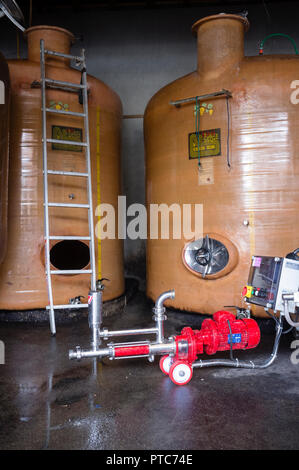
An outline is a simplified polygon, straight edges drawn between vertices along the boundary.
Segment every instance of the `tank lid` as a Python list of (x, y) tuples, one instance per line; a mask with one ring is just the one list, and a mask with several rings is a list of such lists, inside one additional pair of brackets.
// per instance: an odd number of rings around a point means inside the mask
[(34, 26), (29, 28), (24, 31), (24, 35), (25, 37), (30, 33), (33, 31), (42, 30), (47, 30), (59, 32), (68, 35), (73, 45), (75, 38), (73, 34), (69, 30), (59, 27), (55, 26), (43, 25), (37, 25), (39, 26)]
[(247, 18), (241, 15), (236, 14), (232, 14), (220, 13), (220, 14), (208, 16), (201, 19), (195, 22), (192, 26), (192, 33), (195, 37), (197, 35), (197, 31), (199, 26), (204, 23), (212, 20), (223, 19), (234, 19), (239, 21), (243, 23), (245, 28), (245, 31), (248, 31), (250, 24)]

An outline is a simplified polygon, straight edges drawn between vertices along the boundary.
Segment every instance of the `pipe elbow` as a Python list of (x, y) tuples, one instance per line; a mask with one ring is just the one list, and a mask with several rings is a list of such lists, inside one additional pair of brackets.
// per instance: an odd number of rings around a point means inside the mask
[(174, 289), (165, 292), (160, 295), (156, 301), (155, 305), (155, 309), (158, 310), (163, 309), (164, 302), (168, 299), (174, 299), (175, 297), (175, 291)]

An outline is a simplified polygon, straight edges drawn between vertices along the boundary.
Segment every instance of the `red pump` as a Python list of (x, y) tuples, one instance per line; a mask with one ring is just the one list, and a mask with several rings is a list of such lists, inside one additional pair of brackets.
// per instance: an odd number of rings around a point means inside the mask
[[(174, 290), (163, 292), (158, 298), (153, 309), (155, 326), (148, 328), (109, 331), (107, 328), (101, 329), (102, 317), (102, 304), (101, 289), (97, 292), (94, 292), (90, 303), (89, 322), (92, 329), (92, 350), (82, 350), (78, 345), (75, 350), (69, 351), (69, 358), (79, 360), (83, 358), (102, 358), (107, 357), (111, 360), (116, 359), (147, 357), (151, 363), (156, 355), (163, 356), (160, 361), (160, 368), (177, 385), (187, 384), (192, 378), (194, 367), (201, 367), (203, 362), (207, 365), (207, 361), (196, 361), (199, 355), (204, 353), (211, 355), (219, 351), (254, 348), (260, 343), (260, 330), (256, 321), (250, 318), (236, 318), (232, 313), (225, 311), (219, 311), (214, 314), (212, 319), (205, 319), (202, 324), (201, 330), (195, 330), (186, 326), (179, 335), (166, 339), (164, 335), (164, 323), (166, 319), (164, 301), (170, 298), (174, 298)], [(111, 337), (119, 336), (144, 335), (154, 334), (157, 338), (153, 341), (148, 340), (120, 343), (109, 343), (104, 347), (99, 347), (102, 339), (106, 340)], [(229, 366), (254, 367), (254, 363), (244, 364), (237, 360), (229, 360)], [(269, 364), (274, 360), (276, 354), (270, 359)], [(96, 294), (100, 299), (95, 299)]]
[(225, 311), (218, 311), (213, 315), (213, 319), (205, 319), (202, 324), (201, 330), (193, 330), (189, 327), (185, 327), (182, 331), (180, 336), (176, 336), (174, 339), (176, 343), (176, 353), (174, 357), (168, 356), (163, 356), (160, 361), (160, 367), (162, 371), (170, 377), (173, 382), (179, 385), (183, 385), (187, 383), (191, 380), (193, 374), (192, 365), (197, 359), (199, 354), (205, 353), (209, 355), (215, 354), (218, 351), (248, 349), (256, 347), (260, 341), (260, 330), (255, 320), (249, 318), (243, 319), (237, 319), (232, 313)]

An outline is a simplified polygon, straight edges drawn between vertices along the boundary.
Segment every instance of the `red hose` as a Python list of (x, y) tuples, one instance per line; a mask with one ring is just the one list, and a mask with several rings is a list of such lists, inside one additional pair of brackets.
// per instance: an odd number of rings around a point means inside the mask
[(148, 355), (149, 353), (149, 345), (139, 345), (137, 346), (127, 346), (115, 347), (115, 357), (132, 356), (137, 356)]

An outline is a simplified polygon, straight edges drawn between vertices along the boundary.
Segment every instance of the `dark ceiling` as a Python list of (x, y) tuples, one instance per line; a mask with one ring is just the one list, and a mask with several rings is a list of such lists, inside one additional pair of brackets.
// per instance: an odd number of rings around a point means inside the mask
[[(41, 1), (35, 0), (18, 0), (17, 2), (26, 16), (29, 12), (31, 3), (34, 11), (39, 12), (49, 11), (65, 9), (82, 10), (98, 8), (107, 10), (120, 9), (135, 9), (140, 8), (145, 9), (168, 8), (182, 7), (207, 6), (211, 5), (215, 6), (240, 5), (246, 7), (253, 4), (262, 4), (266, 5), (272, 3), (281, 2), (281, 0), (249, 0), (245, 1), (239, 0), (167, 0), (154, 0), (150, 1), (142, 0), (89, 0), (45, 0)], [(298, 2), (298, 0), (290, 0), (294, 2)]]
[[(154, 9), (163, 9), (188, 8), (214, 6), (226, 8), (231, 8), (234, 12), (238, 7), (241, 11), (248, 9), (252, 5), (261, 5), (267, 11), (267, 5), (274, 3), (282, 3), (283, 0), (201, 0), (153, 0), (149, 1), (145, 0), (58, 0), (16, 0), (24, 15), (26, 26), (34, 24), (34, 18), (48, 13), (71, 14), (71, 12), (85, 11), (98, 9), (103, 10), (133, 10), (141, 9), (145, 10)], [(298, 3), (298, 0), (289, 0), (287, 2)]]

